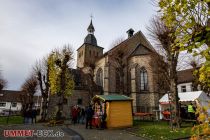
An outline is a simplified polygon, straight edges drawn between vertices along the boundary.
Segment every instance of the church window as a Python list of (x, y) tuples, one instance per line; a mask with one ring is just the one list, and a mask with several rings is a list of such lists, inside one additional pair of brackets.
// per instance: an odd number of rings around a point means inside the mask
[(142, 68), (140, 71), (140, 90), (143, 91), (148, 90), (148, 75), (146, 70), (144, 69), (146, 68)]
[(103, 87), (103, 70), (100, 68), (99, 68), (96, 75), (96, 84), (102, 87)]
[(91, 50), (89, 50), (89, 54), (91, 57)]

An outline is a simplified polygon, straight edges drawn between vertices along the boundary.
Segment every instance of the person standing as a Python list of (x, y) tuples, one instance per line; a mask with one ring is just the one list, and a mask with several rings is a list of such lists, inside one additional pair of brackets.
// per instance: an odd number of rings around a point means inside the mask
[(83, 107), (81, 110), (81, 123), (84, 124), (85, 115), (85, 111)]
[(188, 106), (188, 116), (190, 120), (194, 120), (195, 118), (195, 111), (193, 107), (193, 104), (191, 102)]
[(77, 122), (77, 116), (78, 114), (76, 106), (74, 106), (72, 110), (72, 119), (74, 126)]
[(89, 125), (90, 129), (92, 129), (92, 117), (94, 113), (94, 112), (91, 105), (90, 106), (86, 108), (85, 112), (86, 116), (86, 129), (87, 129)]
[(37, 113), (36, 109), (33, 109), (32, 112), (32, 124), (35, 123), (36, 123), (36, 119)]

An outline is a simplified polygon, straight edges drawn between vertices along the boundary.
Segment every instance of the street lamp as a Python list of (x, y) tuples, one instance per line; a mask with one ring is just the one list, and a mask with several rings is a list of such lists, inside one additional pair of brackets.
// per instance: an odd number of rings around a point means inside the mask
[(173, 122), (172, 119), (172, 111), (171, 102), (172, 96), (170, 92), (170, 91), (167, 92), (168, 96), (169, 105), (170, 119), (170, 127), (172, 128), (173, 123), (172, 125)]

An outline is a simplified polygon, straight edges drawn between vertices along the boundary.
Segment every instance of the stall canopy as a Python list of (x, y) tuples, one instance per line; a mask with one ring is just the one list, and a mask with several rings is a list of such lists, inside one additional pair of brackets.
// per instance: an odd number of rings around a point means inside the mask
[[(182, 103), (183, 102), (188, 102), (197, 101), (197, 104), (198, 102), (201, 106), (205, 106), (208, 107), (210, 103), (210, 97), (206, 96), (208, 95), (202, 91), (195, 91), (191, 92), (186, 92), (178, 93), (178, 95), (180, 99), (179, 101)], [(169, 102), (168, 94), (166, 94), (159, 100), (160, 106), (160, 111), (163, 111), (164, 110), (164, 106), (170, 103)], [(210, 115), (210, 109), (207, 110), (209, 115)]]
[[(181, 102), (194, 101), (197, 99), (201, 100), (202, 101), (209, 101), (210, 99), (203, 91), (195, 91), (191, 92), (186, 92), (178, 93), (178, 95), (180, 99), (179, 101)], [(168, 94), (166, 94), (159, 100), (160, 104), (165, 104), (169, 103), (169, 101)]]

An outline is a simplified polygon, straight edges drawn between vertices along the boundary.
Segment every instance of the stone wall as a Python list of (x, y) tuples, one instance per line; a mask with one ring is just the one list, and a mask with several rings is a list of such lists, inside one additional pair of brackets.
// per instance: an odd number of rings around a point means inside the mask
[[(84, 90), (73, 90), (73, 92), (71, 96), (67, 97), (67, 102), (68, 103), (64, 104), (63, 109), (63, 114), (66, 118), (70, 118), (71, 114), (71, 107), (75, 105), (79, 105), (81, 107), (85, 107), (89, 105), (91, 100), (91, 96), (90, 98), (88, 91)], [(57, 95), (51, 95), (49, 99), (47, 120), (48, 119), (50, 119), (54, 114), (57, 111), (57, 107), (58, 99)], [(78, 104), (78, 98), (81, 101), (82, 100), (81, 104)], [(98, 92), (94, 92), (94, 95), (99, 94)]]
[[(159, 94), (156, 90), (156, 80), (153, 68), (151, 65), (151, 61), (155, 61), (153, 60), (152, 60), (150, 55), (148, 54), (149, 55), (136, 56), (132, 57), (129, 61), (129, 62), (131, 66), (131, 88), (132, 94), (131, 92), (132, 97), (134, 100), (133, 102), (134, 112), (141, 110), (142, 111), (152, 112), (152, 110), (156, 109), (158, 106)], [(148, 90), (144, 91), (140, 91), (139, 86), (138, 88), (139, 83), (138, 85), (139, 79), (138, 81), (139, 75), (139, 70), (142, 66), (143, 67), (147, 70), (148, 78)]]
[(101, 47), (88, 44), (83, 44), (77, 51), (77, 67), (82, 68), (88, 66), (93, 65), (96, 61), (97, 60), (103, 55), (103, 48)]

